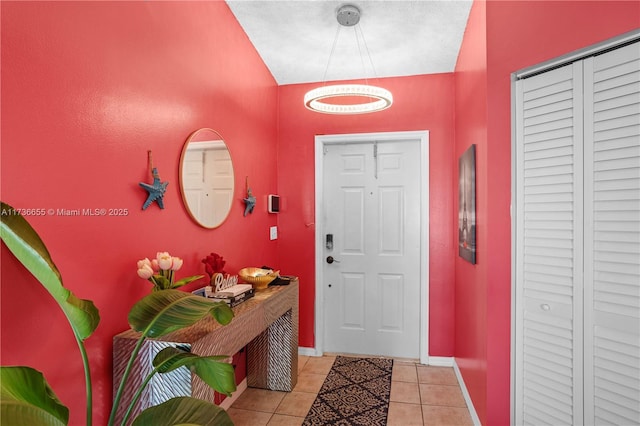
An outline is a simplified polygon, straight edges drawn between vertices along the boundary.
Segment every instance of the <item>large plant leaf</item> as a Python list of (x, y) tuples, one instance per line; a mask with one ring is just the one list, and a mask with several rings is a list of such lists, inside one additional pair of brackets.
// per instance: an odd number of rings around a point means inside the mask
[(168, 347), (159, 352), (153, 360), (154, 367), (161, 373), (168, 373), (182, 366), (186, 366), (212, 388), (220, 393), (230, 396), (236, 389), (234, 367), (226, 361), (230, 358), (227, 356), (199, 356), (175, 347)]
[(225, 410), (220, 407), (205, 401), (188, 397), (177, 397), (158, 405), (145, 410), (133, 421), (132, 426), (170, 426), (187, 425), (210, 426), (233, 426), (233, 423)]
[(68, 425), (69, 411), (59, 400), (46, 381), (42, 373), (30, 367), (0, 367), (0, 420), (3, 424), (17, 426), (49, 425), (53, 426)]
[(151, 293), (136, 303), (129, 312), (128, 320), (131, 327), (145, 336), (154, 338), (163, 336), (169, 333), (192, 325), (207, 315), (212, 315), (220, 324), (227, 325), (233, 319), (233, 311), (223, 302), (216, 302), (206, 298), (177, 290), (168, 289)]
[(91, 301), (79, 299), (63, 286), (61, 275), (54, 263), (46, 247), (36, 232), (21, 215), (10, 213), (16, 210), (2, 201), (0, 216), (1, 221), (0, 236), (9, 249), (24, 266), (31, 272), (53, 297), (63, 310), (78, 338), (84, 340), (90, 336), (96, 328), (100, 319), (98, 310)]

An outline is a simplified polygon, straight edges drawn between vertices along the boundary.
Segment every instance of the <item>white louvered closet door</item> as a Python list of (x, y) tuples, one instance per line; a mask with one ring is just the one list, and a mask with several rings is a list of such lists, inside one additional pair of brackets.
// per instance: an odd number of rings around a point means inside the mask
[(640, 45), (636, 43), (518, 81), (516, 85), (516, 147), (515, 169), (516, 201), (514, 383), (514, 420), (516, 425), (640, 425)]
[(518, 122), (516, 156), (517, 199), (516, 302), (517, 309), (516, 324), (516, 424), (551, 425), (581, 424), (582, 398), (580, 381), (582, 365), (582, 323), (575, 319), (581, 308), (582, 288), (582, 242), (581, 238), (582, 216), (582, 167), (581, 137), (582, 133), (582, 66), (578, 62), (517, 83)]
[(636, 43), (585, 60), (585, 288), (585, 341), (589, 343), (585, 348), (585, 419), (587, 424), (604, 425), (640, 425), (640, 43)]

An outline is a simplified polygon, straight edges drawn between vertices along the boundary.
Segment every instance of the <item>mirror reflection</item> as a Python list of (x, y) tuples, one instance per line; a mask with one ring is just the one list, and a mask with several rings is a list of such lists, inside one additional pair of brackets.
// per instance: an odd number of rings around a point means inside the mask
[(232, 163), (228, 148), (220, 134), (210, 128), (204, 128), (196, 131), (190, 135), (185, 144), (182, 152), (180, 164), (180, 182), (182, 195), (185, 206), (190, 215), (197, 223), (206, 228), (214, 228), (220, 226), (226, 218), (231, 208), (234, 192), (234, 175)]

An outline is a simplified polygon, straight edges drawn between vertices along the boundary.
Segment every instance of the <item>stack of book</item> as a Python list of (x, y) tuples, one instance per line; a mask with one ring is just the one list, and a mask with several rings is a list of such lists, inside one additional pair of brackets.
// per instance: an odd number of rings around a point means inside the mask
[(207, 294), (207, 297), (215, 300), (224, 302), (231, 307), (234, 307), (243, 302), (249, 299), (254, 296), (254, 288), (249, 284), (236, 284), (221, 291)]

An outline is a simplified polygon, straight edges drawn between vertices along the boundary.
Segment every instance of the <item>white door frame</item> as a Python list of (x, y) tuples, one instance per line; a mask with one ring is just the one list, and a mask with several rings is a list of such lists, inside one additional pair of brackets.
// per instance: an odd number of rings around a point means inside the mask
[(362, 143), (375, 141), (384, 142), (415, 140), (420, 140), (420, 279), (420, 330), (419, 361), (423, 364), (428, 364), (429, 320), (429, 131), (406, 131), (404, 132), (393, 132), (323, 135), (316, 135), (315, 140), (315, 270), (315, 356), (321, 356), (324, 351), (324, 329), (323, 300), (324, 290), (323, 263), (324, 241), (323, 237), (325, 225), (323, 215), (324, 146), (333, 144)]

